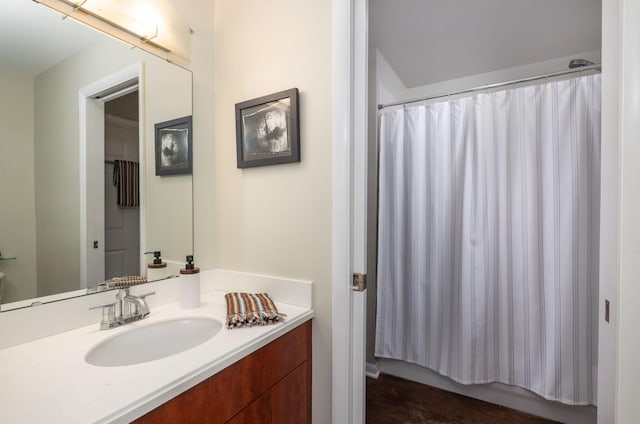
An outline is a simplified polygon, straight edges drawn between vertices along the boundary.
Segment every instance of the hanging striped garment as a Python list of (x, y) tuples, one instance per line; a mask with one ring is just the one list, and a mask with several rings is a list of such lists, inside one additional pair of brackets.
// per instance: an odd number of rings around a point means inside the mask
[(272, 299), (265, 293), (254, 294), (244, 293), (226, 293), (225, 297), (227, 308), (226, 326), (230, 329), (237, 327), (260, 325), (268, 325), (282, 320), (286, 315), (279, 312)]
[(139, 166), (138, 162), (122, 160), (115, 160), (114, 163), (113, 184), (117, 187), (117, 205), (123, 208), (134, 208), (139, 206)]

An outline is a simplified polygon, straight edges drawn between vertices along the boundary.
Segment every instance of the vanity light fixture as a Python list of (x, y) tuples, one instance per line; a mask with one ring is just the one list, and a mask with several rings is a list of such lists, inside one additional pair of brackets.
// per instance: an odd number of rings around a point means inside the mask
[(142, 36), (142, 41), (146, 42), (157, 37), (158, 35), (158, 23), (162, 21), (162, 17), (157, 9), (148, 2), (141, 2), (139, 1), (134, 3), (131, 9), (132, 25), (136, 26), (139, 25), (141, 34), (148, 34)]
[[(147, 42), (158, 37), (158, 30), (159, 24), (162, 18), (160, 13), (150, 1), (138, 0), (62, 0), (73, 5), (74, 12), (81, 11), (89, 14), (97, 18), (105, 21), (137, 37), (143, 42)], [(168, 51), (170, 50), (157, 44), (155, 45)]]
[(173, 5), (170, 0), (35, 0), (56, 10), (66, 16), (70, 16), (81, 22), (107, 33), (130, 44), (157, 55), (181, 66), (187, 66), (190, 59), (191, 39), (192, 32), (188, 23), (181, 14)]

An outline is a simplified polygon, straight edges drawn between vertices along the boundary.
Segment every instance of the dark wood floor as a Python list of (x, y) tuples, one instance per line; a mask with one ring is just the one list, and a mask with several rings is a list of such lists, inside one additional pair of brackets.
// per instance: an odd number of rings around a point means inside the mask
[(437, 424), (463, 423), (482, 424), (547, 424), (551, 421), (485, 402), (388, 375), (382, 375), (377, 379), (367, 378), (367, 424), (416, 424), (420, 423)]

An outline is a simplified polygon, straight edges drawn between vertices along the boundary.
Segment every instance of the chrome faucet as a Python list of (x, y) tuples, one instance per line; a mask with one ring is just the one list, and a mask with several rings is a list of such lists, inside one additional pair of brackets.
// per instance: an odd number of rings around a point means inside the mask
[(141, 320), (149, 316), (150, 312), (146, 299), (147, 296), (155, 294), (155, 292), (148, 293), (143, 295), (136, 296), (129, 293), (129, 287), (117, 290), (116, 298), (116, 302), (89, 308), (92, 309), (102, 308), (103, 315), (100, 325), (101, 330), (109, 329), (121, 326), (132, 322)]

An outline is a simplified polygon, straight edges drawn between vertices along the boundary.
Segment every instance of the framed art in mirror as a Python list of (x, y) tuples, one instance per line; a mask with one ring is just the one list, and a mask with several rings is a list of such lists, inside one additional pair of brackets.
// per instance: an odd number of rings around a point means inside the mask
[(295, 162), (300, 162), (298, 88), (294, 88), (243, 102), (235, 105), (236, 123), (237, 168), (245, 168)]
[(188, 116), (155, 124), (155, 151), (156, 175), (160, 176), (165, 175), (192, 174), (192, 116)]

